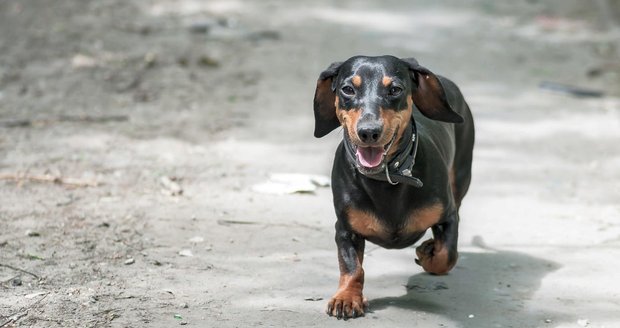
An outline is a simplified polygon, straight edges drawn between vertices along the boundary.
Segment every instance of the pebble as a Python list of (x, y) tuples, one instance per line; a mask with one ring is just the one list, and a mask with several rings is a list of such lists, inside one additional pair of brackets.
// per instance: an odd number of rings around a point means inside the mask
[(264, 31), (260, 31), (252, 32), (247, 34), (246, 38), (252, 41), (273, 40), (280, 40), (281, 36), (280, 32), (272, 30), (262, 30)]
[(144, 61), (146, 65), (146, 67), (150, 68), (154, 66), (156, 66), (155, 65), (157, 61), (157, 55), (154, 53), (150, 52), (144, 55)]
[(324, 299), (321, 297), (309, 297), (304, 299), (306, 301), (320, 301)]
[(132, 258), (127, 259), (124, 263), (126, 265), (130, 265), (135, 263), (135, 260)]
[(202, 66), (216, 67), (220, 65), (219, 61), (207, 55), (203, 55), (198, 58), (197, 63)]
[(182, 321), (181, 320), (180, 325), (186, 325), (189, 323), (186, 321)]
[(20, 277), (16, 277), (11, 280), (11, 285), (15, 287), (18, 286), (22, 286), (23, 283)]
[(164, 188), (166, 193), (172, 196), (179, 196), (183, 194), (183, 190), (180, 185), (175, 181), (178, 180), (174, 177), (162, 176), (160, 179), (160, 183)]
[(194, 256), (191, 250), (187, 249), (184, 249), (178, 252), (180, 253), (177, 253), (181, 256), (188, 257), (192, 257)]
[(181, 308), (188, 308), (189, 307), (187, 303), (182, 303), (178, 306)]
[(188, 28), (191, 33), (198, 34), (208, 34), (211, 29), (215, 24), (215, 22), (208, 20), (204, 20), (206, 21), (200, 21), (192, 23)]
[(74, 56), (71, 61), (71, 64), (73, 68), (88, 68), (97, 66), (97, 60), (94, 58), (86, 55), (80, 54), (79, 53), (75, 55)]
[(470, 319), (475, 317), (475, 315), (474, 314), (470, 314), (468, 317), (469, 319), (470, 317)]
[(40, 233), (35, 231), (30, 230), (26, 230), (26, 236), (31, 237), (39, 237), (40, 235)]

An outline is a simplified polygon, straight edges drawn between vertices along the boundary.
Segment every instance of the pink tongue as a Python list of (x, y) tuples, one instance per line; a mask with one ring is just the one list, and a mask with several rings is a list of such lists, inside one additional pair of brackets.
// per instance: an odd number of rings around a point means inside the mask
[(370, 168), (378, 166), (381, 162), (383, 157), (383, 147), (358, 147), (356, 153), (357, 157), (361, 164), (365, 167)]

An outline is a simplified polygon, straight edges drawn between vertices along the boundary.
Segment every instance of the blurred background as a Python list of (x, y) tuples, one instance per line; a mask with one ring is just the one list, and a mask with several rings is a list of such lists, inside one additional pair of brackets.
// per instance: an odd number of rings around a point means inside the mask
[(325, 304), (337, 286), (338, 271), (333, 233), (334, 217), (330, 190), (324, 184), (342, 131), (314, 140), (312, 102), (317, 75), (331, 63), (358, 54), (416, 57), (422, 65), (457, 82), (473, 110), (477, 131), (472, 187), (461, 208), (461, 259), (448, 277), (427, 276), (414, 262), (414, 250), (387, 251), (368, 244), (366, 258), (366, 295), (371, 301), (371, 313), (354, 323), (361, 326), (498, 327), (615, 327), (620, 306), (616, 269), (620, 264), (620, 13), (620, 0), (417, 1), (214, 1), (182, 0), (34, 1), (0, 0), (0, 327), (198, 326), (203, 327), (293, 326), (317, 328), (344, 324), (323, 314)]

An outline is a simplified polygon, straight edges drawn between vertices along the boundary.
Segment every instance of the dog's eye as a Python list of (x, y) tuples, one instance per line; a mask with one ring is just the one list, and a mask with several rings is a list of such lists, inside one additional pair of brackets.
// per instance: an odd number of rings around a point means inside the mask
[(348, 97), (355, 95), (355, 91), (352, 87), (348, 86), (345, 86), (341, 88), (341, 92), (346, 96), (350, 96)]
[(389, 95), (392, 96), (397, 96), (401, 94), (402, 90), (402, 88), (395, 86), (391, 86), (389, 90)]

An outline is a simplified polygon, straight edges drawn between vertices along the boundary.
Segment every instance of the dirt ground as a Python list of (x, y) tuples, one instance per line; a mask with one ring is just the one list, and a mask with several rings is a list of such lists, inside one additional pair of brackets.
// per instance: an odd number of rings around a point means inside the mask
[[(0, 0), (0, 327), (306, 327), (620, 327), (620, 168), (620, 34), (610, 12), (600, 5), (606, 1), (379, 1), (240, 1), (158, 0), (132, 1)], [(271, 195), (253, 191), (252, 186), (266, 181), (270, 174), (286, 172), (329, 175), (333, 153), (342, 135), (337, 131), (322, 139), (313, 139), (312, 98), (317, 75), (331, 63), (356, 54), (415, 56), (425, 66), (458, 82), (473, 111), (477, 127), (473, 183), (461, 210), (460, 262), (448, 276), (438, 277), (425, 274), (414, 262), (414, 249), (385, 250), (372, 245), (367, 246), (365, 295), (371, 300), (368, 316), (345, 322), (324, 315), (325, 304), (337, 287), (338, 274), (333, 225), (335, 220), (329, 187), (310, 194)], [(604, 96), (584, 98), (539, 87), (545, 81), (602, 91)]]

